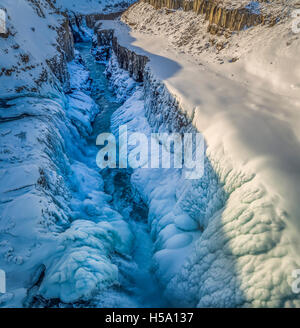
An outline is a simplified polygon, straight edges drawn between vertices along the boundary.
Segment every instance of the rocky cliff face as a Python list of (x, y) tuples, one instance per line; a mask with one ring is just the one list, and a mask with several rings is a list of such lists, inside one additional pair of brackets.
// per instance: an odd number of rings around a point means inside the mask
[[(181, 132), (185, 132), (193, 130), (190, 120), (183, 114), (177, 101), (167, 90), (162, 83), (156, 81), (151, 72), (146, 66), (149, 61), (147, 56), (140, 55), (120, 45), (117, 38), (114, 35), (114, 29), (101, 29), (101, 26), (97, 31), (97, 42), (98, 50), (97, 55), (103, 60), (109, 59), (110, 54), (110, 50), (113, 50), (120, 68), (126, 70), (133, 79), (138, 82), (143, 82), (144, 86), (145, 99), (146, 103), (145, 106), (147, 119), (156, 131), (159, 127), (164, 126), (168, 131)], [(160, 120), (156, 119), (160, 116)]]
[(134, 52), (124, 47), (119, 44), (117, 39), (114, 35), (114, 30), (104, 30), (100, 28), (96, 31), (97, 35), (97, 40), (99, 48), (97, 55), (99, 60), (106, 60), (109, 56), (109, 52), (110, 48), (112, 48), (119, 62), (120, 68), (124, 69), (129, 72), (131, 77), (138, 82), (142, 82), (144, 79), (144, 72), (146, 64), (149, 60), (146, 56), (138, 55)]
[(74, 59), (74, 40), (72, 32), (70, 26), (67, 16), (65, 20), (57, 30), (57, 44), (58, 44), (57, 48), (58, 54), (52, 58), (47, 60), (47, 63), (51, 70), (58, 79), (63, 85), (65, 90), (68, 90), (69, 86), (69, 74), (67, 68), (67, 63)]
[(119, 12), (107, 14), (94, 14), (86, 15), (86, 23), (89, 28), (94, 28), (96, 22), (100, 20), (113, 20), (121, 16), (124, 11), (124, 10)]
[(209, 21), (208, 31), (212, 34), (221, 33), (225, 31), (239, 31), (246, 28), (260, 24), (276, 24), (276, 18), (269, 15), (267, 16), (259, 12), (259, 10), (255, 10), (251, 7), (241, 5), (239, 8), (234, 8), (226, 7), (223, 2), (215, 0), (142, 0), (142, 1), (150, 4), (156, 8), (156, 9), (167, 8), (171, 10), (176, 10), (181, 8), (185, 11), (193, 11), (200, 15), (204, 15), (205, 19)]
[[(52, 262), (57, 263), (57, 256), (61, 257), (74, 251), (58, 253), (57, 239), (61, 233), (67, 232), (71, 222), (71, 189), (76, 185), (76, 195), (82, 195), (79, 183), (81, 171), (95, 187), (102, 189), (103, 182), (98, 172), (92, 176), (88, 165), (78, 161), (82, 150), (86, 147), (85, 138), (92, 133), (92, 123), (99, 108), (90, 97), (90, 83), (89, 74), (82, 65), (79, 57), (69, 63), (74, 58), (74, 42), (68, 17), (52, 5), (59, 1), (45, 0), (21, 0), (17, 1), (1, 0), (1, 5), (7, 9), (7, 33), (0, 35), (0, 133), (1, 139), (0, 164), (1, 178), (0, 199), (0, 230), (2, 234), (0, 249), (0, 268), (6, 272), (9, 279), (9, 292), (0, 296), (0, 307), (11, 307), (34, 306), (35, 302), (41, 306), (42, 301), (35, 298), (38, 289), (49, 271)], [(103, 234), (104, 239), (113, 234), (108, 231)], [(103, 203), (98, 197), (95, 204), (101, 204), (103, 212)], [(89, 249), (89, 256), (98, 252)], [(99, 265), (101, 257), (93, 262)], [(50, 288), (50, 292), (57, 291), (56, 287)], [(82, 185), (86, 189), (86, 177)], [(72, 278), (68, 277), (66, 281), (72, 283)], [(61, 264), (65, 264), (67, 259), (62, 259)], [(49, 298), (59, 298), (50, 294)], [(89, 293), (88, 288), (81, 288)], [(99, 271), (92, 268), (93, 273)], [(112, 271), (116, 270), (112, 264)], [(99, 235), (95, 238), (100, 241)], [(86, 195), (84, 199), (91, 198)], [(106, 245), (106, 240), (101, 245)]]
[[(284, 240), (282, 219), (269, 199), (262, 180), (250, 171), (236, 165), (225, 151), (218, 152), (208, 143), (204, 165), (204, 176), (198, 181), (190, 185), (185, 185), (184, 181), (176, 180), (177, 197), (173, 207), (176, 211), (165, 211), (171, 201), (167, 197), (168, 192), (162, 188), (167, 179), (167, 174), (160, 175), (159, 179), (149, 171), (147, 178), (142, 177), (144, 173), (138, 172), (132, 179), (134, 185), (149, 205), (149, 224), (151, 235), (155, 241), (154, 258), (154, 270), (164, 289), (166, 296), (174, 306), (193, 307), (281, 307), (298, 306), (299, 302), (296, 295), (292, 293), (288, 283), (288, 275), (294, 268), (294, 260), (290, 254), (290, 248)], [(159, 79), (153, 76), (150, 65), (143, 70), (143, 95), (135, 97), (144, 101), (141, 107), (152, 132), (195, 132), (195, 122), (184, 115), (182, 106)], [(173, 255), (177, 270), (172, 271), (172, 260), (165, 265), (166, 254), (169, 250), (167, 246), (169, 241), (166, 230), (170, 228), (179, 230), (187, 238), (189, 232), (198, 233), (199, 237), (186, 263), (182, 265), (180, 256)], [(136, 118), (137, 99), (133, 96), (115, 116), (116, 121), (131, 126)], [(120, 46), (117, 39), (113, 36), (112, 43), (121, 67), (132, 72), (132, 67), (139, 59), (134, 60), (129, 56), (133, 53)], [(277, 264), (270, 274), (282, 277), (277, 281), (262, 281), (261, 276), (271, 262)], [(100, 31), (100, 40), (106, 40), (112, 31)], [(180, 224), (184, 222), (198, 223), (188, 228)], [(112, 75), (123, 74), (113, 65)], [(180, 222), (179, 209), (184, 211), (184, 220)], [(249, 261), (255, 264), (255, 270), (248, 270)], [(258, 233), (253, 233), (247, 227), (249, 222)], [(288, 252), (278, 259), (278, 251)], [(262, 212), (268, 221), (261, 222)], [(279, 266), (282, 261), (287, 261), (284, 267)], [(114, 55), (109, 65), (116, 59)], [(272, 210), (265, 211), (266, 206)], [(114, 75), (111, 80), (116, 81)], [(158, 202), (164, 206), (157, 206)], [(181, 187), (184, 191), (181, 195)]]
[[(41, 88), (46, 88), (51, 84), (57, 84), (56, 78), (67, 91), (69, 78), (66, 65), (74, 58), (74, 42), (67, 15), (56, 8), (52, 2), (43, 0), (36, 1), (22, 0), (18, 6), (14, 6), (12, 3), (4, 1), (3, 6), (6, 12), (6, 18), (5, 22), (7, 33), (0, 35), (1, 51), (0, 76), (2, 80), (0, 89), (6, 94), (11, 94), (15, 92), (19, 94), (26, 92), (34, 93), (41, 92)], [(23, 17), (28, 17), (25, 23)]]
[(111, 13), (107, 14), (81, 14), (70, 12), (69, 15), (70, 23), (72, 30), (73, 35), (76, 42), (80, 42), (85, 41), (87, 29), (92, 31), (100, 20), (112, 20), (116, 19), (121, 16), (124, 11), (120, 11), (120, 12)]
[(119, 45), (117, 38), (114, 37), (112, 43), (113, 50), (117, 57), (121, 68), (127, 70), (132, 77), (138, 82), (142, 82), (144, 79), (144, 70), (146, 65), (149, 59), (145, 56), (138, 55), (134, 52), (126, 48)]

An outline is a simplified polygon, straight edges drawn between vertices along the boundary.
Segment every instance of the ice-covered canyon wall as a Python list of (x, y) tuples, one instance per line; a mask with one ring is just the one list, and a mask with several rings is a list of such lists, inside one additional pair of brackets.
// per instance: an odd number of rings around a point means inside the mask
[[(97, 150), (87, 146), (86, 138), (92, 133), (92, 123), (99, 109), (90, 96), (90, 78), (74, 49), (74, 43), (65, 8), (57, 7), (57, 2), (45, 0), (34, 1), (28, 0), (17, 1), (3, 0), (0, 5), (6, 12), (7, 34), (0, 35), (0, 175), (1, 179), (0, 198), (0, 268), (5, 271), (7, 292), (0, 295), (0, 307), (58, 306), (66, 303), (87, 302), (99, 291), (118, 284), (118, 270), (112, 259), (116, 253), (128, 254), (131, 242), (131, 236), (125, 221), (109, 206), (110, 197), (103, 192), (103, 180), (93, 166)], [(94, 1), (94, 7), (101, 12), (98, 1)]]
[[(0, 267), (7, 272), (8, 293), (0, 296), (0, 306), (56, 306), (62, 303), (88, 302), (97, 292), (118, 284), (117, 267), (110, 260), (118, 253), (128, 255), (131, 239), (130, 233), (120, 215), (111, 209), (108, 196), (103, 192), (103, 180), (86, 163), (95, 157), (93, 151), (89, 153), (84, 139), (91, 131), (91, 123), (98, 110), (89, 96), (89, 77), (78, 59), (68, 64), (64, 61), (61, 68), (51, 69), (46, 61), (60, 55), (57, 51), (57, 32), (65, 18), (55, 14), (45, 1), (38, 7), (24, 0), (17, 11), (10, 0), (1, 2), (7, 6), (10, 34), (0, 39), (1, 47), (0, 127), (1, 141)], [(173, 305), (208, 306), (299, 306), (298, 296), (292, 293), (290, 285), (291, 272), (299, 267), (297, 254), (286, 231), (290, 210), (280, 205), (280, 197), (269, 190), (262, 178), (243, 166), (237, 166), (227, 151), (209, 144), (206, 151), (205, 176), (199, 181), (189, 184), (182, 180), (180, 172), (162, 173), (135, 171), (132, 178), (133, 185), (139, 190), (150, 209), (149, 222), (155, 245), (154, 270)], [(122, 46), (121, 40), (114, 39), (117, 56), (112, 57), (107, 71), (117, 91), (122, 90), (126, 102), (113, 117), (113, 129), (125, 122), (134, 130), (144, 127), (143, 131), (194, 131), (197, 122), (183, 113), (183, 108), (160, 80), (155, 77), (146, 63), (148, 59)], [(144, 86), (133, 94), (125, 91), (133, 84), (129, 75), (144, 82)], [(71, 73), (70, 82), (64, 78), (66, 65)], [(62, 91), (65, 80), (69, 90), (67, 95)], [(119, 67), (118, 56), (122, 67), (131, 73), (127, 75)], [(66, 31), (68, 49), (72, 42)], [(65, 50), (64, 58), (73, 53)], [(21, 19), (26, 14), (30, 19)], [(80, 27), (85, 30), (85, 22)]]
[[(154, 270), (169, 299), (174, 305), (208, 307), (233, 307), (237, 306), (254, 307), (288, 307), (299, 306), (299, 298), (291, 289), (291, 274), (298, 266), (298, 257), (294, 257), (295, 251), (287, 225), (288, 211), (275, 201), (276, 195), (254, 170), (232, 160), (230, 153), (213, 142), (206, 144), (205, 174), (199, 181), (191, 182), (184, 181), (179, 172), (158, 173), (153, 170), (136, 170), (132, 177), (132, 182), (142, 195), (149, 208), (149, 222), (152, 236), (155, 241)], [(132, 131), (173, 132), (185, 132), (198, 131), (196, 122), (202, 118), (189, 116), (173, 94), (151, 71), (151, 61), (146, 64), (143, 74), (143, 88), (130, 97), (113, 117), (113, 127), (117, 130), (119, 125), (126, 123)], [(106, 42), (111, 36), (112, 46), (116, 51), (112, 56), (107, 70), (113, 86), (123, 94), (126, 83), (121, 68), (129, 69), (130, 75), (134, 77), (132, 65), (145, 62), (144, 57), (129, 49), (118, 53), (120, 47), (124, 48), (122, 41), (115, 38), (112, 31), (102, 31), (100, 26), (98, 33), (98, 41), (101, 50), (103, 38)], [(209, 140), (217, 140), (212, 135)], [(134, 13), (134, 7), (130, 10)]]

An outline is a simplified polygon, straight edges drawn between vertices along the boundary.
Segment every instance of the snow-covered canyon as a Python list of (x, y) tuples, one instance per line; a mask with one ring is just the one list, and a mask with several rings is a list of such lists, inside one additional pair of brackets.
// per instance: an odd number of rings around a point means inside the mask
[[(54, 7), (43, 1), (35, 5), (23, 0), (18, 7), (9, 2), (4, 3), (7, 12), (9, 36), (1, 39), (2, 62), (1, 109), (1, 251), (0, 268), (6, 272), (7, 293), (0, 295), (1, 306), (7, 307), (40, 306), (65, 306), (69, 304), (85, 306), (140, 306), (137, 299), (149, 296), (137, 291), (138, 296), (132, 301), (128, 301), (121, 282), (123, 269), (127, 288), (131, 287), (129, 271), (139, 273), (138, 264), (130, 260), (134, 251), (135, 239), (126, 219), (115, 210), (111, 202), (112, 197), (104, 192), (104, 183), (95, 162), (97, 150), (94, 142), (89, 139), (93, 133), (93, 123), (101, 108), (92, 98), (92, 92), (98, 85), (92, 83), (90, 73), (84, 65), (77, 51), (74, 59), (73, 35), (69, 32), (69, 25), (65, 23), (67, 17), (59, 12), (53, 13)], [(110, 288), (110, 296), (97, 301), (97, 294)], [(63, 45), (59, 37), (61, 28), (62, 38), (69, 47), (60, 51), (59, 46)], [(23, 13), (32, 14), (32, 20), (21, 20)], [(101, 81), (106, 77), (99, 78), (99, 93), (105, 91)], [(145, 233), (142, 224), (136, 228), (142, 237)], [(89, 30), (83, 25), (83, 32)], [(53, 19), (53, 27), (48, 25)]]
[[(129, 8), (119, 20), (96, 20), (123, 10), (128, 4), (117, 0), (114, 6), (91, 1), (89, 7), (78, 1), (21, 1), (17, 7), (8, 0), (1, 0), (0, 4), (7, 9), (9, 35), (1, 38), (0, 134), (1, 140), (0, 269), (5, 270), (7, 277), (7, 293), (0, 295), (0, 306), (7, 307), (143, 307), (184, 306), (197, 307), (298, 307), (300, 298), (292, 291), (293, 271), (300, 268), (299, 247), (299, 103), (299, 39), (290, 30), (290, 20), (284, 18), (276, 25), (250, 27), (230, 36), (209, 34), (206, 26), (217, 21), (215, 17), (205, 18), (190, 10), (173, 9), (174, 4), (164, 3), (161, 10), (154, 7), (147, 1), (141, 1)], [(205, 140), (204, 176), (197, 180), (186, 180), (184, 169), (107, 169), (100, 171), (96, 164), (96, 138), (99, 133), (112, 131), (119, 138), (119, 127), (126, 124), (129, 132), (141, 132), (149, 136), (153, 132), (202, 133)], [(31, 16), (32, 20), (21, 20), (24, 14)], [(94, 50), (88, 42), (93, 37)]]

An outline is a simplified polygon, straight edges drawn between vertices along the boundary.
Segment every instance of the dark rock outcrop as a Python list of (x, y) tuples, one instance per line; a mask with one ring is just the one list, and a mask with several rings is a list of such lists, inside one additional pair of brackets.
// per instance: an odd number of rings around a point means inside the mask
[(118, 59), (119, 64), (121, 68), (127, 70), (134, 80), (138, 82), (142, 82), (144, 79), (144, 73), (145, 67), (148, 61), (149, 61), (148, 57), (141, 55), (139, 55), (132, 51), (120, 45), (119, 45), (118, 41), (116, 37), (114, 37), (112, 43), (112, 47)]
[(111, 46), (114, 35), (114, 30), (110, 29), (106, 30), (105, 29), (97, 32), (97, 41), (99, 46)]
[(118, 12), (109, 14), (96, 14), (86, 15), (85, 17), (86, 21), (86, 25), (90, 28), (94, 28), (96, 22), (100, 20), (113, 20), (119, 17), (123, 14), (124, 11), (120, 11), (122, 12)]
[(93, 41), (93, 48), (97, 48), (95, 55), (97, 61), (100, 62), (105, 62), (110, 58), (112, 46), (112, 42), (114, 34), (114, 30), (108, 29), (110, 30), (100, 30), (99, 33), (96, 33), (97, 37), (97, 39)]
[(246, 28), (260, 24), (267, 24), (274, 25), (276, 18), (266, 17), (261, 14), (253, 12), (249, 8), (242, 7), (235, 9), (224, 7), (220, 1), (214, 0), (140, 0), (147, 3), (148, 3), (157, 9), (166, 8), (173, 10), (182, 9), (186, 11), (193, 11), (199, 15), (204, 15), (205, 19), (209, 21), (208, 31), (212, 34), (221, 33), (226, 30), (231, 31), (239, 31)]
[(60, 52), (64, 54), (66, 61), (70, 61), (73, 60), (74, 56), (74, 40), (71, 28), (70, 27), (69, 21), (70, 20), (66, 19), (58, 31), (58, 41), (57, 39), (60, 48)]
[(75, 42), (80, 42), (84, 41), (84, 37), (85, 33), (82, 27), (86, 26), (86, 27), (90, 29), (94, 29), (95, 28), (97, 24), (96, 23), (102, 20), (112, 20), (116, 19), (122, 15), (124, 11), (120, 11), (122, 12), (118, 12), (107, 14), (91, 14), (85, 15), (79, 14), (72, 12), (69, 13), (70, 26), (71, 26)]
[(118, 60), (120, 68), (127, 70), (132, 78), (138, 82), (142, 82), (144, 79), (144, 73), (146, 65), (149, 60), (146, 56), (136, 54), (136, 53), (124, 47), (119, 44), (117, 39), (114, 35), (114, 30), (103, 30), (99, 29), (96, 33), (97, 33), (97, 39), (99, 48), (98, 53), (102, 54), (103, 56), (108, 53), (109, 49), (112, 48)]
[(58, 44), (57, 48), (58, 54), (52, 58), (47, 60), (47, 63), (53, 73), (56, 77), (62, 84), (66, 92), (69, 88), (69, 74), (67, 68), (67, 63), (74, 59), (74, 40), (71, 28), (67, 17), (62, 24), (57, 30), (57, 44)]

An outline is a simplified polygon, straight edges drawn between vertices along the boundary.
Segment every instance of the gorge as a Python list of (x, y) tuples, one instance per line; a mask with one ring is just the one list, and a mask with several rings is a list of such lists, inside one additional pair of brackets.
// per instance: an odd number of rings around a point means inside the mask
[[(0, 205), (0, 269), (5, 270), (7, 278), (7, 292), (0, 294), (0, 307), (299, 307), (299, 296), (292, 291), (293, 273), (300, 266), (299, 251), (299, 123), (299, 38), (291, 32), (290, 15), (296, 0), (285, 6), (277, 1), (194, 1), (141, 0), (136, 3), (93, 1), (87, 6), (76, 0), (21, 0), (18, 7), (8, 0), (0, 0), (7, 14), (8, 35), (0, 35), (1, 52), (0, 69), (1, 200)], [(96, 144), (97, 135), (111, 132), (117, 140), (124, 137), (121, 126), (127, 126), (126, 133), (142, 133), (150, 140), (152, 134), (201, 134), (204, 139), (203, 177), (194, 180), (186, 179), (187, 168), (98, 168), (96, 160), (99, 149)], [(23, 14), (30, 18), (22, 21)]]

